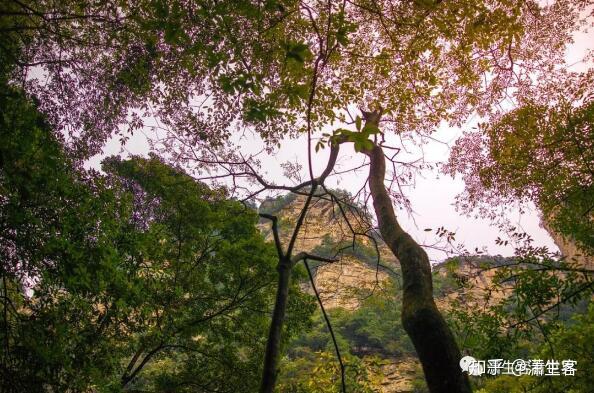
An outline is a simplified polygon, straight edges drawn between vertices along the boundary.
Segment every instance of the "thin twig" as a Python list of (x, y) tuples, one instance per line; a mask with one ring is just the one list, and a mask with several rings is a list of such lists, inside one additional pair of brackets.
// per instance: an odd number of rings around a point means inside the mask
[(312, 287), (322, 312), (332, 339), (341, 371), (341, 384), (342, 392), (346, 393), (345, 373), (345, 369), (337, 342), (335, 335), (333, 331), (332, 326), (324, 307), (316, 287), (314, 281), (310, 268), (307, 262), (307, 257), (303, 261), (307, 271)]

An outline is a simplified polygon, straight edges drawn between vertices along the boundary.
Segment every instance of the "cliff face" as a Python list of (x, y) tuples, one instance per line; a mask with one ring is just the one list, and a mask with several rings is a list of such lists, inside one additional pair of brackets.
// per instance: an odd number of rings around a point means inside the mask
[[(310, 263), (314, 277), (314, 282), (341, 344), (341, 352), (357, 359), (359, 365), (365, 369), (368, 376), (365, 392), (391, 393), (396, 392), (426, 392), (422, 372), (413, 347), (401, 326), (400, 311), (399, 263), (387, 247), (368, 225), (364, 213), (355, 207), (339, 207), (327, 199), (314, 199), (296, 241), (295, 252), (306, 251), (312, 254), (338, 259), (333, 263)], [(511, 293), (511, 283), (493, 286), (498, 266), (515, 262), (507, 258), (487, 256), (456, 257), (433, 267), (434, 293), (437, 305), (445, 316), (456, 307), (475, 310), (488, 310), (489, 306), (502, 303)], [(311, 330), (302, 333), (290, 347), (285, 365), (294, 365), (284, 379), (307, 381), (320, 366), (316, 359), (323, 358), (322, 364), (336, 362), (324, 321), (319, 317)], [(292, 195), (264, 201), (259, 210), (277, 216), (282, 245), (286, 247), (305, 202), (305, 197)], [(592, 257), (583, 256), (573, 243), (551, 232), (563, 254), (593, 268)], [(263, 219), (259, 224), (261, 230), (272, 242), (272, 234), (269, 221)], [(310, 282), (302, 282), (302, 290), (313, 294)]]
[[(378, 237), (375, 241), (362, 235), (353, 235), (353, 231), (359, 233), (373, 233), (365, 226), (361, 211), (343, 205), (344, 217), (338, 206), (325, 199), (316, 199), (312, 203), (295, 245), (295, 253), (306, 251), (313, 254), (328, 257), (334, 257), (339, 260), (334, 263), (314, 265), (314, 281), (326, 309), (339, 307), (349, 310), (357, 309), (362, 298), (376, 288), (381, 288), (388, 277), (389, 273), (398, 267), (397, 261)], [(305, 196), (265, 201), (259, 210), (278, 215), (281, 241), (284, 246), (289, 243), (292, 231), (305, 202)], [(272, 235), (269, 222), (261, 221), (259, 225), (262, 231), (267, 234), (267, 238), (272, 241)], [(376, 242), (380, 257), (380, 264), (378, 265), (376, 248)], [(303, 289), (311, 291), (308, 283)]]
[[(487, 257), (488, 262), (480, 263), (481, 257), (476, 257), (466, 258), (462, 257), (453, 259), (437, 265), (433, 266), (434, 283), (437, 281), (442, 282), (455, 281), (448, 287), (435, 293), (435, 300), (438, 307), (445, 315), (452, 306), (457, 307), (462, 304), (469, 309), (484, 309), (490, 306), (501, 303), (511, 293), (512, 287), (511, 285), (494, 286), (497, 270), (493, 269), (485, 268), (485, 264), (493, 265), (493, 257)], [(502, 258), (502, 263), (507, 259)]]
[(583, 250), (579, 249), (573, 240), (562, 235), (552, 229), (545, 219), (541, 219), (541, 225), (549, 234), (560, 251), (562, 255), (570, 260), (574, 261), (581, 266), (588, 269), (594, 269), (594, 255), (588, 255)]

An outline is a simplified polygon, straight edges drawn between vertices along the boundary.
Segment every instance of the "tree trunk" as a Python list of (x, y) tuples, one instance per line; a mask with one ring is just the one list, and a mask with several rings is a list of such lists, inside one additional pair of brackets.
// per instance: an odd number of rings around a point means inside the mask
[(264, 365), (260, 393), (272, 393), (274, 390), (278, 369), (279, 358), (280, 354), (281, 338), (282, 329), (286, 312), (289, 290), (292, 263), (290, 259), (285, 258), (280, 261), (278, 268), (278, 285), (275, 303), (265, 352)]
[(369, 181), (373, 204), (382, 237), (390, 249), (400, 262), (403, 276), (403, 295), (402, 320), (403, 326), (413, 343), (422, 365), (429, 390), (433, 393), (461, 393), (472, 392), (467, 375), (462, 372), (459, 364), (461, 354), (453, 335), (436, 306), (433, 296), (431, 268), (427, 254), (398, 223), (390, 198), (384, 184), (385, 172), (385, 161), (383, 149), (379, 146), (375, 146), (365, 153), (370, 157), (370, 168)]

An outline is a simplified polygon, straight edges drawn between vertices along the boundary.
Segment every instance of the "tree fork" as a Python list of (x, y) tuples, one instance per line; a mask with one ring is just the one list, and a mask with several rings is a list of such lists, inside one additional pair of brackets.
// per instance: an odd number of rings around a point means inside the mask
[(288, 191), (295, 192), (307, 186), (311, 187), (304, 205), (294, 228), (286, 252), (283, 249), (278, 231), (277, 217), (266, 214), (260, 214), (261, 217), (271, 220), (273, 236), (279, 259), (277, 267), (279, 274), (277, 292), (266, 346), (260, 393), (272, 393), (275, 387), (281, 348), (282, 328), (284, 323), (289, 293), (291, 271), (296, 263), (306, 258), (326, 262), (334, 262), (335, 260), (321, 257), (302, 252), (292, 257), (294, 247), (300, 230), (303, 224), (313, 197), (318, 187), (322, 186), (334, 167), (338, 156), (341, 139), (331, 144), (331, 152), (325, 169), (318, 177), (292, 188), (269, 185), (261, 178), (257, 178), (266, 189), (284, 189)]
[[(381, 146), (375, 144), (372, 149), (364, 152), (370, 157), (369, 185), (381, 235), (390, 249), (400, 262), (403, 280), (403, 304), (401, 317), (404, 329), (411, 339), (421, 362), (430, 393), (470, 393), (471, 389), (467, 375), (462, 372), (459, 364), (461, 354), (454, 337), (434, 302), (431, 269), (427, 254), (423, 249), (399, 224), (394, 211), (391, 200), (384, 184), (386, 169), (384, 153)], [(366, 122), (378, 127), (381, 110), (363, 114)]]

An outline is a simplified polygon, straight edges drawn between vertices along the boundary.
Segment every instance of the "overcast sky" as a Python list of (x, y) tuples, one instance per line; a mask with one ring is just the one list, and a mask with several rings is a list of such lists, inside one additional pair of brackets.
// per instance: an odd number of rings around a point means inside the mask
[[(495, 240), (498, 236), (505, 237), (489, 220), (482, 218), (476, 219), (464, 216), (454, 208), (455, 196), (464, 190), (464, 185), (460, 178), (454, 179), (434, 171), (426, 171), (417, 177), (415, 187), (406, 189), (406, 196), (411, 200), (414, 213), (410, 216), (402, 210), (399, 216), (404, 228), (410, 232), (416, 240), (422, 243), (433, 243), (435, 236), (433, 232), (425, 232), (425, 228), (435, 229), (442, 226), (456, 233), (456, 240), (470, 250), (486, 248), (489, 254), (513, 255), (513, 250), (511, 246), (504, 247), (495, 245)], [(287, 180), (282, 177), (281, 162), (298, 160), (305, 166), (306, 143), (303, 137), (299, 139), (285, 142), (277, 154), (267, 157), (262, 168), (266, 173), (267, 179), (280, 183), (288, 184)], [(424, 156), (426, 161), (438, 163), (447, 160), (449, 153), (449, 148), (464, 130), (444, 127), (440, 129), (434, 134), (435, 138), (445, 143), (431, 142), (424, 146)], [(547, 232), (541, 228), (537, 212), (532, 209), (524, 214), (513, 213), (508, 217), (513, 223), (533, 237), (536, 245), (545, 245), (552, 249), (557, 249)], [(91, 159), (88, 164), (93, 167), (98, 168), (103, 157), (116, 154), (126, 156), (130, 154), (146, 155), (150, 150), (144, 134), (138, 132), (126, 144), (122, 153), (118, 140), (113, 140), (108, 143), (103, 153)], [(594, 34), (585, 32), (576, 35), (574, 44), (568, 49), (566, 54), (567, 64), (573, 64), (572, 69), (581, 71), (586, 66), (579, 62), (588, 48), (594, 48)], [(329, 182), (331, 187), (338, 187), (354, 192), (360, 187), (368, 169), (364, 168), (359, 175), (351, 174), (339, 177), (333, 177)], [(339, 164), (344, 168), (351, 166), (362, 156), (355, 153), (350, 146), (341, 150)], [(246, 153), (258, 151), (261, 145), (257, 138), (245, 137), (238, 141)], [(317, 154), (314, 160), (317, 164), (317, 175), (326, 163), (327, 149)], [(446, 256), (443, 252), (431, 249), (426, 249), (434, 262), (441, 260)], [(472, 126), (472, 121), (466, 127)]]

